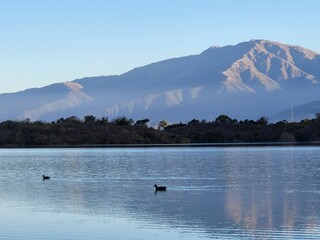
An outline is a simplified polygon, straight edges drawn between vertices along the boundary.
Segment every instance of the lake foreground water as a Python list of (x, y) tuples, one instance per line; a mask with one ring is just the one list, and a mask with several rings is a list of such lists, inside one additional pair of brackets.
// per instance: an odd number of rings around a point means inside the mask
[[(82, 149), (0, 149), (0, 239), (172, 239), (320, 239), (320, 147), (247, 147), (209, 148), (156, 148)], [(167, 191), (154, 193), (154, 184), (167, 186)], [(42, 174), (51, 176), (50, 180), (42, 181)]]

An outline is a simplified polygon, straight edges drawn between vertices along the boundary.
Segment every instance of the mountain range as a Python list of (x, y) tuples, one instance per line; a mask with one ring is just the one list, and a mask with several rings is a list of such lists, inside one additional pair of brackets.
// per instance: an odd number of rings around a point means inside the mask
[(313, 117), (320, 111), (320, 54), (302, 47), (264, 40), (253, 40), (233, 45), (221, 47), (213, 46), (199, 54), (170, 59), (139, 67), (120, 75), (109, 76), (89, 77), (61, 83), (57, 83), (40, 88), (34, 88), (14, 93), (8, 93), (0, 94), (0, 107), (1, 111), (0, 120), (21, 120), (25, 119), (49, 121), (58, 119), (62, 117), (76, 116), (81, 118), (87, 115), (113, 118), (124, 116), (137, 120), (147, 118), (155, 122), (165, 119), (170, 122), (188, 121), (194, 118), (199, 119), (214, 120), (217, 116), (224, 114), (236, 119), (257, 119), (263, 116), (268, 117), (270, 121), (287, 120), (301, 121), (301, 119)]

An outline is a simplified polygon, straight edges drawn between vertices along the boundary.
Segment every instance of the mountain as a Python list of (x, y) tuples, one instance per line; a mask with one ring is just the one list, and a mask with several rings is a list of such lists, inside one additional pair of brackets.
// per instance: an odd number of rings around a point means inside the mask
[(293, 105), (291, 108), (279, 113), (271, 118), (272, 121), (277, 122), (275, 121), (280, 121), (284, 119), (288, 120), (289, 119), (292, 121), (299, 121), (303, 119), (310, 119), (315, 118), (317, 113), (320, 113), (320, 100), (316, 101), (309, 102), (298, 106), (293, 107)]
[(234, 118), (243, 119), (256, 119), (262, 116), (272, 117), (291, 107), (319, 100), (320, 86), (320, 54), (302, 47), (264, 40), (252, 40), (232, 46), (211, 47), (200, 54), (165, 60), (134, 69), (121, 75), (110, 76), (90, 77), (63, 83), (57, 83), (41, 88), (35, 88), (15, 93), (0, 94), (1, 120), (10, 119), (55, 120), (59, 118), (74, 115), (81, 118), (86, 115), (102, 116), (112, 118), (123, 116), (135, 119), (150, 118), (153, 122), (165, 119), (172, 122), (190, 120), (194, 118), (211, 120), (222, 114), (226, 114)]

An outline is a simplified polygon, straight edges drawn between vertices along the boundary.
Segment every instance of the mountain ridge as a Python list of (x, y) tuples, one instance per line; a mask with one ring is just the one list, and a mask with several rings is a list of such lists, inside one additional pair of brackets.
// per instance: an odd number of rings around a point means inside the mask
[[(93, 77), (87, 77), (63, 83), (57, 83), (41, 88), (35, 88), (11, 94), (0, 94), (0, 107), (3, 113), (1, 119), (10, 119), (53, 120), (72, 115), (80, 117), (87, 115), (115, 117), (124, 116), (135, 118), (149, 118), (157, 121), (164, 119), (171, 121), (181, 121), (196, 118), (212, 119), (220, 114), (227, 114), (237, 118), (257, 118), (263, 116), (272, 117), (293, 105), (301, 105), (308, 102), (319, 100), (320, 83), (320, 54), (302, 47), (259, 39), (221, 47), (211, 47), (198, 54), (164, 60), (135, 68), (120, 75)], [(20, 104), (8, 107), (7, 102), (14, 101)]]

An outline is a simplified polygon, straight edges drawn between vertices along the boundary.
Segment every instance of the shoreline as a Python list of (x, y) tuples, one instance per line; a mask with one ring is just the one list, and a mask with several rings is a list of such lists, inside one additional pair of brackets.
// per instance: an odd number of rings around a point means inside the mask
[(18, 146), (14, 145), (10, 146), (0, 146), (0, 149), (11, 149), (44, 148), (168, 148), (199, 147), (275, 147), (280, 146), (278, 147), (299, 146), (320, 146), (320, 140), (315, 142), (264, 142), (258, 143), (260, 142), (254, 143), (198, 143), (184, 144), (186, 143), (178, 144), (91, 144), (69, 145), (38, 145)]

